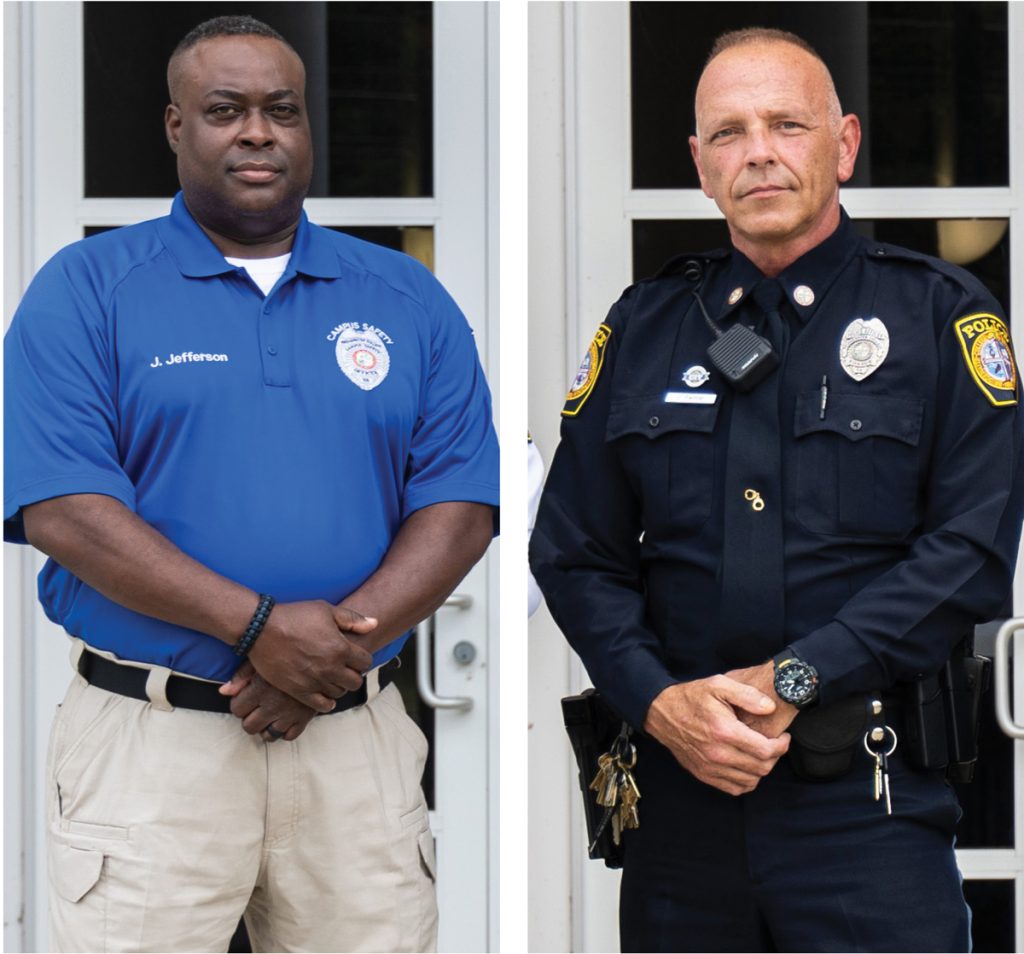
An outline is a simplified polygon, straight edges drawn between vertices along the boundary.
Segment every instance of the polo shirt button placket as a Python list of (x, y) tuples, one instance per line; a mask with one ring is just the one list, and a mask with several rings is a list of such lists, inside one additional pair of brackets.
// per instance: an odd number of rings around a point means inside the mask
[[(284, 369), (288, 363), (276, 360), (280, 355), (280, 343), (265, 344), (264, 348), (263, 371), (264, 385), (271, 387), (287, 387), (291, 384), (285, 377)], [(261, 341), (266, 342), (276, 336), (271, 327), (271, 318), (272, 306), (269, 300), (265, 300), (261, 306), (259, 320), (259, 332)]]

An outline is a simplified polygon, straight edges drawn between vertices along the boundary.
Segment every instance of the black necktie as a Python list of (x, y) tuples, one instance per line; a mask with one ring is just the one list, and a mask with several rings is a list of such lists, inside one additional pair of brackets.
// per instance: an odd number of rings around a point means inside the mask
[[(734, 392), (727, 454), (724, 505), (724, 535), (721, 571), (721, 598), (717, 647), (722, 660), (733, 667), (760, 664), (785, 646), (783, 538), (779, 402), (779, 383), (783, 370), (782, 365), (749, 393)], [(785, 295), (776, 279), (763, 279), (750, 293), (763, 333), (767, 332), (783, 363), (790, 332), (779, 310)]]

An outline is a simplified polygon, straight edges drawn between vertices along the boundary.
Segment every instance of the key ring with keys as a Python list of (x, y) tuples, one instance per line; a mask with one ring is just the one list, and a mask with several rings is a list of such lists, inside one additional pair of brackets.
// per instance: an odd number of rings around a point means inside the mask
[[(874, 758), (878, 755), (891, 756), (897, 748), (898, 740), (896, 733), (890, 726), (886, 725), (887, 726), (876, 728), (864, 734), (863, 743), (865, 750), (870, 757)], [(877, 751), (871, 747), (871, 743), (884, 743), (886, 732), (892, 736), (892, 743), (886, 752)]]

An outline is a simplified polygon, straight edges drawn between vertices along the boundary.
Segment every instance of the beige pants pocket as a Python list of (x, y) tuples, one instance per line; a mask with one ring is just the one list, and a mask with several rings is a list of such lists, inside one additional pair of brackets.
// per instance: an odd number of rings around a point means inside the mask
[(50, 885), (49, 914), (50, 950), (57, 952), (78, 951), (106, 952), (108, 948), (106, 893), (103, 889), (104, 853), (100, 850), (75, 847), (56, 839), (51, 832), (48, 848), (48, 870)]
[(426, 873), (430, 878), (432, 882), (436, 882), (436, 871), (435, 840), (428, 826), (418, 835), (418, 843), (421, 862)]
[(53, 845), (52, 863), (50, 872), (56, 892), (64, 899), (74, 904), (79, 902), (99, 881), (102, 871), (104, 856), (100, 850), (85, 849), (57, 843)]

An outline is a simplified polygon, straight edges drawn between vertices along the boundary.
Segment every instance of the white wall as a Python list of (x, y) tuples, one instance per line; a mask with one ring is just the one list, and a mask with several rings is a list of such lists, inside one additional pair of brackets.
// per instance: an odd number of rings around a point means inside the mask
[[(559, 414), (567, 382), (566, 293), (564, 111), (562, 73), (563, 16), (561, 3), (529, 4), (529, 206), (529, 294), (529, 427), (544, 460), (549, 463), (558, 439)], [(570, 770), (573, 757), (560, 722), (559, 698), (566, 693), (569, 677), (569, 649), (543, 605), (530, 621), (528, 714), (529, 720), (529, 950), (537, 952), (570, 951), (570, 804), (576, 793)]]
[[(577, 288), (598, 276), (580, 276), (577, 269), (577, 186), (580, 173), (576, 145), (578, 135), (576, 105), (576, 9), (559, 3), (531, 3), (529, 14), (529, 409), (531, 433), (548, 463), (557, 445), (561, 406), (586, 344), (614, 296), (605, 296), (599, 311), (577, 305)], [(585, 831), (574, 761), (561, 721), (560, 698), (586, 686), (585, 673), (543, 606), (531, 620), (529, 642), (529, 951), (618, 951), (617, 912), (618, 874), (586, 858)]]

